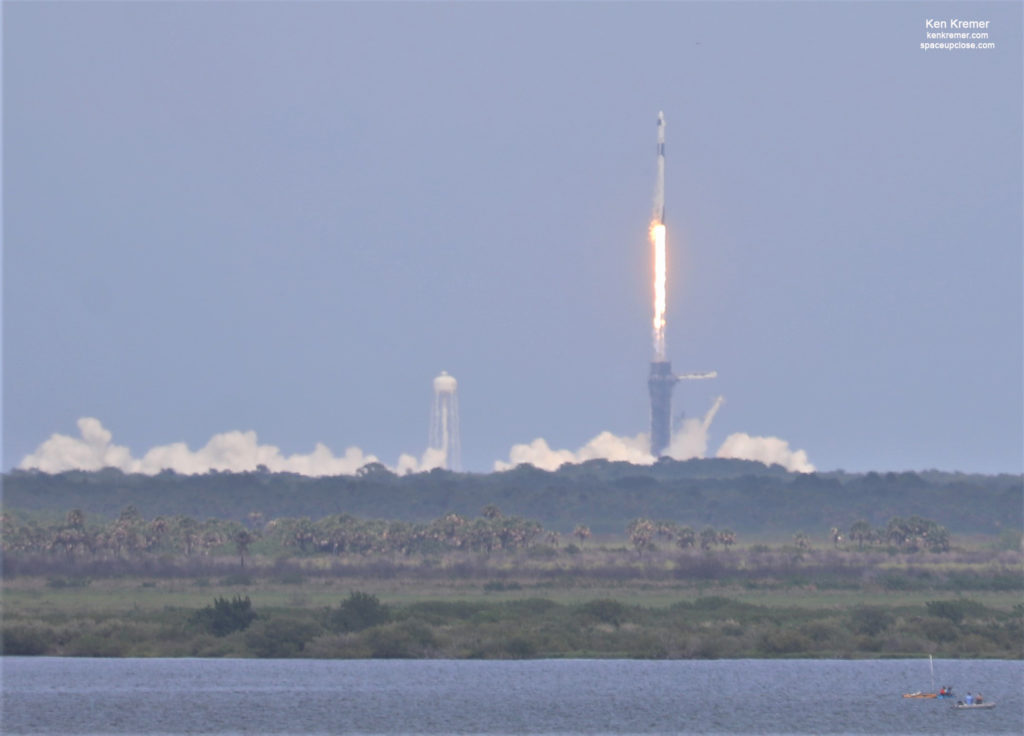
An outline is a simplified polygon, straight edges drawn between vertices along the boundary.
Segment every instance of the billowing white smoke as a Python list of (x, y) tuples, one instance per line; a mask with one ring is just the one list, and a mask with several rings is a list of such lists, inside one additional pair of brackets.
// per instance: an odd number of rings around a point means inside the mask
[[(129, 448), (112, 444), (112, 434), (96, 418), (81, 418), (77, 422), (81, 437), (54, 434), (21, 462), (19, 467), (53, 473), (76, 469), (97, 470), (106, 467), (115, 467), (127, 473), (155, 474), (166, 468), (184, 474), (198, 474), (213, 470), (239, 472), (256, 470), (261, 464), (273, 472), (289, 472), (312, 476), (352, 474), (368, 463), (379, 462), (377, 458), (356, 447), (347, 448), (342, 456), (335, 456), (328, 447), (319, 442), (310, 454), (283, 455), (277, 446), (260, 444), (254, 431), (231, 431), (213, 436), (203, 448), (193, 451), (184, 443), (175, 443), (151, 448), (141, 459), (133, 458)], [(421, 461), (404, 454), (399, 462), (400, 469), (413, 470), (429, 469), (432, 458), (425, 456)]]
[(404, 474), (428, 471), (437, 468), (446, 468), (447, 454), (445, 450), (434, 448), (428, 448), (419, 459), (412, 455), (404, 453), (400, 455), (397, 466), (394, 471), (400, 474)]
[(745, 433), (735, 433), (728, 436), (716, 453), (716, 457), (759, 461), (768, 465), (777, 464), (793, 472), (810, 473), (815, 471), (815, 467), (811, 464), (804, 450), (791, 450), (787, 441), (774, 437), (752, 436)]
[(544, 439), (538, 438), (527, 444), (516, 444), (510, 450), (508, 463), (500, 460), (494, 462), (494, 470), (499, 471), (509, 470), (520, 464), (529, 464), (544, 470), (554, 470), (566, 463), (576, 464), (595, 459), (602, 459), (648, 465), (653, 463), (654, 459), (649, 452), (649, 439), (647, 434), (640, 434), (634, 437), (619, 437), (605, 430), (575, 452), (567, 450), (552, 450)]
[[(494, 463), (494, 471), (506, 471), (520, 464), (527, 463), (544, 470), (555, 470), (565, 463), (579, 464), (588, 460), (599, 459), (628, 462), (641, 465), (651, 465), (656, 461), (649, 451), (649, 435), (644, 433), (631, 437), (620, 437), (606, 431), (598, 435), (576, 451), (551, 449), (545, 439), (539, 438), (528, 444), (518, 444), (511, 447), (508, 462), (499, 460)], [(716, 453), (716, 457), (758, 461), (767, 464), (779, 464), (792, 472), (814, 472), (814, 467), (803, 450), (792, 451), (786, 441), (773, 437), (753, 437), (744, 433), (737, 433), (729, 436)], [(703, 417), (686, 419), (675, 433), (665, 454), (678, 461), (707, 456), (709, 428), (724, 400), (720, 395)]]
[(723, 397), (719, 395), (703, 418), (689, 418), (684, 420), (681, 428), (674, 433), (665, 454), (677, 460), (685, 460), (693, 458), (702, 458), (706, 456), (708, 443), (708, 433), (713, 420), (724, 401)]
[[(652, 465), (656, 459), (649, 451), (650, 444), (649, 435), (644, 433), (631, 437), (619, 437), (605, 430), (576, 451), (564, 450), (552, 450), (544, 439), (538, 438), (529, 444), (518, 444), (511, 448), (508, 462), (496, 461), (493, 469), (497, 471), (508, 470), (524, 462), (546, 470), (554, 470), (566, 463), (576, 464), (595, 459), (603, 459), (611, 461), (623, 461), (641, 465)], [(708, 443), (708, 432), (710, 425), (723, 401), (719, 396), (704, 417), (685, 420), (681, 428), (674, 435), (666, 454), (674, 459), (681, 460), (705, 456)]]
[[(377, 457), (352, 446), (336, 457), (328, 447), (319, 442), (310, 454), (283, 455), (277, 446), (260, 444), (254, 431), (233, 431), (214, 435), (203, 448), (193, 451), (184, 442), (153, 447), (141, 458), (134, 458), (129, 449), (112, 443), (112, 434), (96, 418), (82, 418), (78, 420), (79, 438), (55, 433), (19, 464), (20, 469), (37, 469), (50, 474), (70, 470), (97, 470), (111, 466), (127, 473), (155, 474), (166, 468), (182, 474), (201, 474), (212, 470), (238, 472), (255, 471), (260, 464), (272, 472), (290, 472), (310, 476), (354, 475), (363, 465), (380, 462)], [(546, 470), (554, 470), (566, 463), (576, 464), (596, 459), (650, 466), (656, 459), (649, 453), (649, 437), (645, 432), (631, 437), (619, 437), (605, 430), (576, 451), (552, 449), (544, 439), (538, 438), (528, 444), (517, 444), (511, 448), (508, 461), (495, 461), (493, 470), (504, 471), (525, 463)], [(814, 467), (803, 450), (792, 450), (783, 439), (735, 433), (728, 436), (716, 453), (715, 457), (750, 460), (779, 465), (796, 472), (814, 472)], [(687, 419), (675, 434), (665, 454), (677, 460), (706, 457), (710, 426), (723, 400), (719, 396), (703, 418)], [(443, 450), (427, 449), (420, 458), (403, 453), (392, 470), (400, 474), (426, 471), (444, 466), (445, 459)]]

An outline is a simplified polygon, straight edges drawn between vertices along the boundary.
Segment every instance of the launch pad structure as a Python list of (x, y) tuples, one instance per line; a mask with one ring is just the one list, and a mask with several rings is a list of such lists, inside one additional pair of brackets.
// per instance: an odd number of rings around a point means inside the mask
[(670, 445), (672, 437), (671, 401), (673, 388), (680, 380), (713, 378), (718, 375), (715, 371), (674, 375), (670, 361), (666, 358), (665, 339), (666, 283), (667, 279), (666, 256), (666, 229), (664, 221), (665, 131), (664, 112), (659, 112), (657, 120), (657, 174), (654, 195), (654, 206), (650, 231), (654, 254), (654, 358), (650, 364), (648, 384), (651, 406), (650, 452), (656, 458), (661, 456)]
[(671, 440), (671, 402), (672, 390), (679, 379), (671, 372), (671, 363), (666, 360), (655, 360), (650, 363), (650, 371), (648, 379), (648, 384), (651, 406), (651, 422), (650, 443), (652, 456), (659, 457), (670, 444)]
[(443, 370), (433, 381), (433, 398), (428, 443), (428, 448), (441, 454), (442, 460), (441, 467), (448, 470), (461, 471), (461, 445), (459, 417), (457, 383), (456, 379)]

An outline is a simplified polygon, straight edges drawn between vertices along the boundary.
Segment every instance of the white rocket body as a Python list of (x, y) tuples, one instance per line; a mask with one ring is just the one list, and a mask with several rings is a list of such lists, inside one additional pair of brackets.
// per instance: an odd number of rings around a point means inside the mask
[(659, 111), (657, 119), (657, 171), (654, 195), (654, 207), (652, 218), (655, 223), (664, 224), (664, 208), (665, 194), (664, 187), (665, 165), (665, 117), (663, 112)]

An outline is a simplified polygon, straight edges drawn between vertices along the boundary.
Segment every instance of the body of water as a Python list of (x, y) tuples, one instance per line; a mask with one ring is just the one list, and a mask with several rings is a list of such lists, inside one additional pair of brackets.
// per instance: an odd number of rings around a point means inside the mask
[(807, 660), (640, 661), (636, 660), (419, 661), (10, 658), (2, 659), (2, 732), (6, 734), (739, 734), (1024, 734), (1024, 662), (983, 660), (935, 660), (936, 687), (950, 683), (958, 694), (980, 691), (998, 707), (981, 711), (955, 711), (949, 701), (903, 699), (903, 692), (931, 689), (928, 659), (863, 661)]

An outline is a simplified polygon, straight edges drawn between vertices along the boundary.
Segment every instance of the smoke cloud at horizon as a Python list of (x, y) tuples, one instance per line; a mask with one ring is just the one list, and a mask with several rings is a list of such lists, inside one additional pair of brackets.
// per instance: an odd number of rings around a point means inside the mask
[[(192, 451), (183, 441), (151, 448), (140, 458), (133, 457), (128, 447), (114, 444), (112, 434), (97, 418), (83, 417), (78, 420), (79, 437), (55, 433), (21, 461), (18, 469), (57, 473), (72, 470), (99, 470), (110, 466), (127, 473), (156, 474), (164, 470), (185, 474), (203, 474), (211, 470), (235, 472), (255, 471), (262, 465), (272, 472), (288, 472), (310, 476), (353, 475), (366, 464), (382, 462), (378, 457), (352, 445), (336, 456), (324, 443), (317, 443), (311, 453), (285, 455), (275, 445), (261, 444), (255, 431), (232, 431), (216, 434), (201, 448)], [(649, 434), (622, 437), (604, 430), (577, 450), (552, 449), (542, 437), (529, 443), (512, 445), (507, 461), (498, 460), (493, 463), (493, 471), (503, 471), (527, 463), (544, 470), (554, 470), (566, 463), (576, 464), (596, 459), (645, 465), (654, 464), (655, 458), (649, 453)], [(814, 467), (803, 450), (793, 450), (781, 438), (752, 436), (745, 433), (734, 433), (727, 437), (714, 455), (720, 458), (744, 459), (779, 465), (796, 472), (814, 472)], [(720, 396), (704, 417), (687, 419), (675, 434), (665, 454), (677, 460), (706, 457), (708, 452), (708, 431), (722, 400)], [(444, 451), (428, 449), (420, 457), (403, 453), (389, 469), (399, 474), (422, 472), (444, 466)]]
[[(543, 438), (537, 438), (527, 444), (516, 444), (511, 448), (508, 461), (496, 461), (493, 467), (494, 471), (505, 471), (524, 463), (546, 470), (552, 471), (567, 463), (577, 464), (596, 459), (628, 462), (640, 465), (651, 465), (657, 460), (649, 451), (649, 434), (643, 433), (630, 437), (621, 437), (605, 430), (575, 451), (551, 448)], [(716, 452), (714, 457), (758, 461), (767, 465), (778, 464), (792, 472), (810, 473), (815, 471), (804, 450), (791, 450), (788, 442), (776, 437), (751, 436), (745, 433), (735, 433), (728, 436)], [(702, 418), (687, 418), (674, 434), (665, 454), (678, 461), (707, 457), (710, 426), (724, 401), (720, 395)]]
[(716, 453), (717, 458), (740, 459), (758, 461), (768, 465), (778, 464), (793, 472), (810, 473), (815, 472), (815, 466), (811, 464), (805, 450), (791, 450), (787, 441), (774, 437), (752, 436), (745, 433), (733, 433), (726, 438)]
[[(193, 451), (183, 442), (153, 447), (141, 458), (134, 458), (128, 447), (112, 444), (112, 434), (97, 418), (85, 417), (78, 420), (79, 438), (55, 433), (19, 464), (20, 469), (37, 469), (51, 474), (71, 470), (97, 470), (107, 467), (117, 468), (127, 473), (155, 474), (168, 469), (181, 474), (201, 474), (212, 470), (236, 472), (254, 471), (262, 465), (272, 472), (288, 472), (310, 476), (351, 475), (367, 464), (380, 462), (377, 456), (365, 453), (358, 447), (349, 447), (338, 457), (325, 444), (317, 443), (311, 453), (285, 455), (274, 445), (260, 444), (255, 431), (232, 431), (216, 434), (200, 449)], [(402, 454), (393, 470), (398, 473), (419, 472), (441, 466), (444, 460), (443, 453), (428, 449), (420, 458), (410, 454)]]

